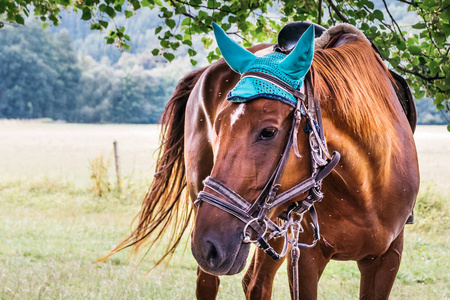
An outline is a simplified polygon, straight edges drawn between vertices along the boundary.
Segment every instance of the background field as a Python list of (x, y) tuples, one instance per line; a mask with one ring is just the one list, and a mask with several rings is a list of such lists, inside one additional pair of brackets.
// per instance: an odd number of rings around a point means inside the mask
[[(0, 299), (193, 299), (195, 295), (196, 264), (189, 250), (179, 248), (167, 268), (160, 267), (146, 274), (161, 252), (151, 253), (137, 269), (137, 263), (125, 260), (129, 253), (125, 250), (103, 264), (94, 264), (95, 260), (105, 254), (127, 234), (134, 215), (138, 212), (141, 200), (152, 178), (158, 142), (158, 127), (154, 125), (81, 125), (34, 122), (0, 121)], [(449, 213), (450, 185), (450, 135), (443, 126), (418, 127), (415, 136), (418, 148), (422, 180), (421, 190), (416, 208), (416, 224), (407, 226), (403, 259), (392, 294), (392, 299), (450, 299)], [(358, 294), (359, 273), (355, 262), (333, 262), (327, 268), (321, 280), (319, 289), (320, 299), (356, 299)], [(102, 156), (108, 171), (110, 191), (106, 191), (103, 197), (98, 197), (92, 186), (90, 161), (98, 161)], [(243, 299), (240, 275), (221, 278), (220, 299)], [(112, 144), (115, 139), (119, 142), (123, 180), (123, 192), (121, 196), (116, 193)], [(277, 275), (273, 299), (289, 299), (285, 268), (282, 267)]]

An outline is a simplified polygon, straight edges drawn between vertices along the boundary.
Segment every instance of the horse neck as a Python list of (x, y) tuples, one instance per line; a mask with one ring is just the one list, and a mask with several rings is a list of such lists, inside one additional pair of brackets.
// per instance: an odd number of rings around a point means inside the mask
[[(322, 104), (323, 109), (325, 137), (330, 151), (338, 151), (341, 155), (341, 159), (334, 172), (335, 180), (341, 182), (346, 194), (354, 194), (361, 197), (368, 196), (377, 188), (389, 185), (393, 173), (392, 171), (398, 160), (403, 137), (407, 135), (405, 129), (409, 130), (408, 124), (403, 124), (395, 117), (401, 108), (395, 105), (395, 93), (393, 89), (386, 95), (393, 103), (393, 112), (386, 111), (383, 115), (371, 114), (364, 120), (354, 120), (360, 116), (352, 114), (351, 108), (345, 115), (340, 115), (337, 111), (338, 109), (330, 98)], [(376, 118), (382, 122), (371, 123)], [(356, 106), (359, 101), (355, 101)]]

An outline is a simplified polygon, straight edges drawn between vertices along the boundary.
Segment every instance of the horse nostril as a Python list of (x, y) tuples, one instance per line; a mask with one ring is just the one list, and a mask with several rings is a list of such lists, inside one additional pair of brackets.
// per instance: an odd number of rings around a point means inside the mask
[(208, 248), (208, 252), (206, 258), (207, 261), (211, 268), (217, 268), (222, 264), (223, 260), (223, 257), (221, 252), (213, 243), (209, 242), (207, 242), (209, 247)]

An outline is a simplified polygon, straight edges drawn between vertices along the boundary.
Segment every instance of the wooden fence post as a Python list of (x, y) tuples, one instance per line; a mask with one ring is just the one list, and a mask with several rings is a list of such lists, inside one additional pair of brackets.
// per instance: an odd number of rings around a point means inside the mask
[(117, 187), (120, 195), (122, 192), (122, 188), (121, 184), (120, 171), (119, 154), (118, 149), (118, 144), (116, 140), (115, 139), (113, 143), (114, 147), (114, 150), (115, 164), (117, 180)]

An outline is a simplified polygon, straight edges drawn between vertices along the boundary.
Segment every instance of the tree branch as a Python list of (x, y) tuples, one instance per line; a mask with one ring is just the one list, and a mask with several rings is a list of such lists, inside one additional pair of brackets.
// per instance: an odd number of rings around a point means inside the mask
[(398, 30), (400, 35), (404, 41), (406, 41), (405, 37), (403, 35), (401, 30), (399, 26), (393, 17), (389, 10), (385, 0), (382, 0), (386, 10), (392, 21), (394, 23)]
[(322, 0), (319, 0), (318, 7), (318, 24), (321, 25), (322, 13)]
[(403, 0), (397, 0), (400, 2), (411, 5), (414, 5), (414, 3), (409, 1)]
[(420, 14), (421, 12), (420, 16), (424, 22), (424, 23), (426, 27), (427, 33), (428, 31), (429, 38), (432, 43), (436, 49), (439, 53), (440, 54), (442, 54), (439, 47), (437, 45), (434, 39), (433, 38), (431, 30), (432, 32), (432, 30), (429, 25), (430, 25), (428, 21), (426, 20), (424, 11), (422, 10), (424, 9), (419, 8)]
[[(196, 16), (192, 15), (192, 14), (185, 12), (181, 12), (181, 10), (180, 9), (179, 13), (184, 16), (189, 18), (191, 20), (195, 19)], [(175, 2), (183, 3), (182, 1), (174, 0), (170, 0), (170, 1), (174, 7), (176, 7), (176, 3)], [(204, 23), (205, 22), (199, 21), (201, 24), (209, 28), (210, 29), (212, 29), (212, 26), (209, 26)], [(188, 5), (190, 8), (190, 4), (185, 4)], [(191, 37), (192, 39), (192, 36)]]
[[(395, 30), (391, 27), (393, 27), (392, 25), (387, 23), (383, 21), (380, 21), (381, 25), (382, 24), (389, 29), (392, 33), (396, 34)], [(363, 9), (366, 11), (370, 14), (371, 14), (374, 12), (372, 11), (365, 5), (364, 4)]]
[(332, 15), (332, 13), (329, 5), (327, 5), (327, 7), (331, 21), (332, 21), (333, 25), (336, 25), (336, 23)]
[(443, 79), (446, 77), (437, 75), (436, 76), (430, 77), (420, 74), (419, 72), (407, 69), (399, 65), (398, 64), (395, 68), (402, 71), (406, 73), (412, 74), (419, 77), (424, 80), (431, 82), (438, 79)]
[[(327, 0), (327, 1), (329, 4), (333, 9), (333, 10), (336, 14), (341, 20), (342, 21), (346, 23), (349, 23), (349, 20), (343, 15), (342, 14), (339, 10), (334, 4), (332, 1), (333, 0)], [(330, 15), (331, 17), (331, 14)]]
[(237, 32), (235, 32), (231, 33), (231, 34), (235, 35), (240, 38), (246, 42), (250, 43), (245, 37), (241, 35)]
[(450, 4), (440, 9), (438, 12), (439, 13), (443, 12), (445, 10), (450, 7)]
[(215, 1), (213, 7), (210, 7), (206, 5), (198, 5), (189, 3), (185, 1), (179, 0), (172, 0), (170, 1), (173, 5), (175, 3), (173, 2), (182, 3), (180, 4), (191, 6), (197, 8), (204, 8), (210, 10), (220, 10), (218, 11), (234, 14), (236, 14), (239, 10), (234, 11), (221, 9), (220, 7), (215, 7)]

